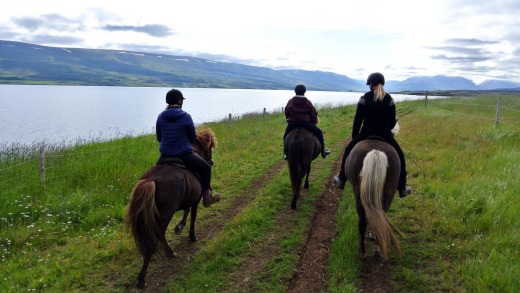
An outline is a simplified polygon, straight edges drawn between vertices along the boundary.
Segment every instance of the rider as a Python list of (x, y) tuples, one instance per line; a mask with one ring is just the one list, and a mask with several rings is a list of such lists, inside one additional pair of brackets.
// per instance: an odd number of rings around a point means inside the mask
[(339, 188), (343, 189), (347, 179), (344, 168), (346, 159), (353, 147), (360, 141), (372, 135), (379, 136), (394, 147), (399, 156), (401, 164), (401, 168), (398, 188), (400, 197), (405, 197), (412, 192), (411, 187), (406, 185), (406, 168), (404, 155), (397, 141), (395, 140), (391, 131), (397, 122), (396, 117), (396, 108), (393, 98), (384, 90), (385, 78), (381, 73), (376, 72), (369, 75), (366, 84), (370, 86), (370, 91), (365, 93), (358, 102), (352, 130), (352, 139), (345, 149), (341, 165), (339, 174), (334, 177), (334, 182)]
[[(302, 127), (312, 132), (318, 139), (321, 145), (321, 154), (323, 158), (327, 157), (331, 151), (325, 149), (324, 142), (324, 138), (321, 129), (317, 127), (318, 119), (318, 114), (311, 101), (307, 99), (304, 95), (306, 91), (306, 87), (302, 84), (297, 84), (294, 90), (296, 95), (289, 100), (285, 108), (285, 115), (288, 123), (283, 137), (284, 141), (288, 133), (292, 130), (298, 127)], [(284, 159), (286, 158), (285, 149), (284, 151)]]
[(156, 131), (157, 139), (160, 143), (160, 156), (156, 164), (163, 164), (166, 158), (171, 157), (177, 158), (183, 161), (187, 168), (197, 173), (200, 177), (200, 181), (202, 189), (201, 193), (204, 207), (208, 207), (220, 200), (220, 196), (217, 194), (212, 195), (210, 191), (211, 173), (211, 165), (193, 151), (193, 145), (197, 138), (194, 124), (191, 115), (184, 111), (182, 108), (184, 98), (182, 92), (176, 89), (171, 89), (166, 95), (167, 108), (161, 112), (157, 119), (156, 126)]

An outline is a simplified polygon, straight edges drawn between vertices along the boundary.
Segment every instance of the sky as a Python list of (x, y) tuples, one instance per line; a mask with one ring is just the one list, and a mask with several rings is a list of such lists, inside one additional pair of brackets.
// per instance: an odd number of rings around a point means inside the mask
[(253, 1), (235, 0), (143, 1), (97, 0), (80, 1), (68, 0), (3, 0), (0, 12), (0, 40), (16, 41), (48, 46), (70, 48), (109, 49), (198, 57), (218, 61), (231, 62), (277, 69), (292, 69), (328, 71), (364, 81), (371, 72), (382, 72), (388, 80), (402, 81), (413, 76), (447, 75), (467, 78), (478, 84), (486, 80), (505, 80), (520, 83), (520, 0), (391, 0), (299, 0), (261, 0)]

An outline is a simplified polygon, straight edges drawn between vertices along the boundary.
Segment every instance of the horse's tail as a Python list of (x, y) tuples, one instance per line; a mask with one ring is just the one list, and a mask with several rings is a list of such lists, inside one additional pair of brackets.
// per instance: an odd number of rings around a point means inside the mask
[(126, 228), (132, 232), (136, 245), (140, 253), (144, 256), (153, 254), (157, 246), (161, 232), (160, 217), (155, 203), (156, 183), (152, 180), (146, 179), (138, 181), (131, 194), (131, 198), (126, 210), (125, 223)]
[(400, 244), (393, 232), (393, 225), (387, 217), (382, 206), (382, 200), (388, 164), (388, 159), (385, 153), (377, 150), (372, 150), (365, 156), (363, 163), (363, 167), (360, 174), (361, 178), (360, 191), (360, 199), (371, 227), (377, 239), (381, 255), (384, 259), (388, 259), (390, 246), (393, 246), (401, 254)]
[(294, 188), (299, 192), (301, 183), (303, 176), (306, 172), (304, 165), (302, 161), (302, 158), (304, 154), (304, 148), (305, 142), (304, 138), (300, 135), (295, 135), (292, 139), (291, 143), (289, 143), (288, 156), (287, 160), (288, 160), (290, 175), (291, 182)]

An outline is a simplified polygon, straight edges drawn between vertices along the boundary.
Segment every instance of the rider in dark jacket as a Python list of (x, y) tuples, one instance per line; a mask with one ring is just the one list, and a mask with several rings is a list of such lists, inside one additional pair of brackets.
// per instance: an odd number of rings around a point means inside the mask
[[(321, 154), (323, 158), (327, 157), (330, 153), (330, 150), (326, 150), (325, 147), (323, 134), (321, 130), (317, 125), (318, 121), (318, 114), (311, 101), (307, 99), (304, 95), (306, 91), (306, 87), (302, 84), (298, 84), (294, 90), (296, 95), (289, 100), (285, 108), (285, 113), (287, 124), (283, 138), (284, 140), (290, 131), (298, 127), (302, 127), (312, 132), (317, 137), (321, 144)], [(285, 149), (284, 151), (284, 159), (285, 157)]]
[(358, 142), (365, 139), (370, 136), (379, 136), (394, 147), (399, 156), (401, 164), (401, 168), (398, 188), (400, 196), (404, 197), (411, 193), (411, 187), (406, 185), (406, 168), (404, 155), (399, 145), (395, 139), (391, 131), (396, 126), (396, 109), (394, 100), (389, 94), (385, 92), (383, 86), (385, 82), (384, 77), (381, 73), (373, 73), (368, 76), (367, 83), (371, 90), (363, 95), (358, 102), (352, 130), (352, 139), (346, 148), (343, 156), (339, 174), (334, 177), (334, 182), (338, 187), (343, 188), (347, 179), (344, 168), (346, 159), (353, 148)]
[(181, 92), (176, 89), (171, 89), (166, 96), (167, 108), (158, 116), (156, 124), (156, 133), (157, 139), (160, 143), (160, 156), (156, 164), (163, 164), (166, 158), (171, 157), (177, 158), (183, 161), (187, 168), (199, 174), (201, 181), (203, 205), (206, 207), (221, 200), (218, 194), (212, 195), (210, 191), (211, 177), (211, 165), (198, 155), (194, 153), (193, 146), (196, 140), (196, 130), (191, 115), (184, 111), (182, 108), (184, 98)]

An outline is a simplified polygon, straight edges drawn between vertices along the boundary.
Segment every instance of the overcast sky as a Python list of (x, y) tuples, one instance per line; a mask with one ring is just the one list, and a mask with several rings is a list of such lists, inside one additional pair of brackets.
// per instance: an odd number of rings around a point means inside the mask
[(0, 10), (0, 39), (61, 47), (112, 49), (191, 56), (279, 69), (299, 69), (329, 71), (357, 79), (365, 79), (371, 72), (380, 71), (390, 80), (404, 80), (409, 77), (443, 75), (465, 77), (477, 83), (492, 79), (520, 82), (520, 0), (357, 0), (327, 0), (301, 1), (272, 0), (250, 1), (245, 0), (131, 1), (96, 0), (75, 1), (49, 0), (3, 0)]

